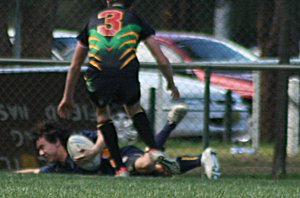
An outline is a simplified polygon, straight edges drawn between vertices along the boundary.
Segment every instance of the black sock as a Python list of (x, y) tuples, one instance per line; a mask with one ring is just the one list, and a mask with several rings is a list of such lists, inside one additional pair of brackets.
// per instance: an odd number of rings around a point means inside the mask
[(119, 167), (125, 166), (122, 161), (122, 159), (120, 153), (118, 142), (118, 139), (116, 130), (112, 122), (113, 121), (107, 121), (99, 127), (99, 129), (101, 132), (105, 141), (107, 148), (108, 148), (112, 158), (113, 158), (116, 166), (116, 170), (118, 170), (121, 168)]
[(136, 114), (132, 118), (134, 126), (137, 130), (140, 136), (147, 146), (151, 148), (156, 148), (156, 146), (153, 133), (149, 122), (145, 112), (141, 112)]
[(179, 164), (180, 168), (180, 172), (183, 173), (195, 168), (201, 166), (201, 156), (203, 155), (196, 155), (194, 156), (181, 156), (176, 158), (178, 159), (176, 159)]
[(155, 139), (156, 145), (159, 149), (164, 150), (164, 145), (170, 134), (175, 128), (176, 126), (176, 124), (166, 124), (162, 130), (156, 135), (155, 134)]

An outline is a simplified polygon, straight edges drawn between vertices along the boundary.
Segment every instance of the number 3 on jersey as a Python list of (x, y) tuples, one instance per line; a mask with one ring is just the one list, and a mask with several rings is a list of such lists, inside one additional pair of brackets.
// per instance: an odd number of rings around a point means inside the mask
[(121, 12), (117, 10), (107, 10), (109, 11), (104, 11), (98, 14), (98, 19), (104, 19), (104, 24), (99, 25), (97, 28), (98, 33), (99, 33), (104, 36), (113, 36), (122, 28), (122, 24), (121, 20), (123, 19), (123, 12)]

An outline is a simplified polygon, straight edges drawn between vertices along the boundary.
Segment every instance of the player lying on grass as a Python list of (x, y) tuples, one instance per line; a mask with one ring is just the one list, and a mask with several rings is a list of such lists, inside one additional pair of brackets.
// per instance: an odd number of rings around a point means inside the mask
[[(64, 130), (57, 126), (57, 123), (47, 122), (41, 124), (34, 130), (35, 142), (37, 148), (40, 156), (50, 163), (40, 168), (32, 169), (19, 170), (18, 173), (68, 173), (91, 174), (101, 173), (107, 175), (114, 175), (115, 173), (113, 166), (113, 162), (110, 160), (108, 151), (105, 147), (103, 137), (99, 131), (81, 131), (80, 133), (86, 136), (95, 142), (94, 147), (88, 150), (84, 150), (82, 157), (73, 160), (68, 153), (66, 147), (67, 141), (70, 135), (68, 131)], [(169, 176), (175, 174), (181, 174), (197, 167), (204, 166), (206, 176), (209, 178), (217, 178), (220, 176), (218, 160), (215, 151), (209, 148), (204, 151), (202, 155), (188, 156), (180, 156), (175, 159), (161, 158), (157, 158), (153, 152), (149, 153), (143, 151), (134, 146), (123, 146), (120, 150), (124, 162), (130, 172), (131, 175), (162, 175)], [(185, 106), (181, 105), (177, 105), (172, 108), (168, 115), (168, 121), (162, 130), (156, 136), (156, 140), (159, 146), (162, 148), (171, 132), (182, 119), (186, 113), (187, 110)], [(101, 163), (99, 167), (96, 171), (88, 171), (81, 169), (78, 165), (83, 162), (92, 158), (100, 153), (101, 157)]]

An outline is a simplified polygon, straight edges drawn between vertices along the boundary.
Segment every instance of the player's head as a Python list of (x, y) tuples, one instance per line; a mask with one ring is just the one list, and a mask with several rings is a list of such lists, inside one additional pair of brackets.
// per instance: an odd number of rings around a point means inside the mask
[(32, 129), (34, 141), (39, 152), (39, 155), (45, 157), (47, 161), (56, 161), (60, 157), (62, 153), (60, 152), (65, 152), (66, 148), (67, 140), (70, 134), (69, 131), (64, 129), (58, 125), (59, 124), (54, 122), (48, 121), (43, 122), (39, 123)]

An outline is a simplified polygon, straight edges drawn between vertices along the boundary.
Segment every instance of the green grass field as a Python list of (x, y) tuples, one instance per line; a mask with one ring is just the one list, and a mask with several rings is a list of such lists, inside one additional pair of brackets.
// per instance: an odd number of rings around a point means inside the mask
[[(272, 181), (271, 176), (273, 145), (269, 144), (265, 144), (261, 145), (259, 155), (252, 155), (242, 154), (234, 155), (230, 153), (231, 144), (224, 144), (218, 141), (212, 141), (211, 146), (217, 149), (221, 167), (222, 175), (219, 180), (213, 181), (206, 179), (203, 175), (202, 167), (184, 174), (171, 177), (140, 177), (118, 178), (107, 176), (91, 176), (48, 174), (41, 175), (25, 174), (18, 174), (6, 171), (0, 172), (0, 197), (11, 198), (25, 197), (32, 198), (36, 197), (40, 198), (53, 197), (71, 197), (82, 198), (87, 197), (116, 198), (121, 197), (130, 198), (157, 197), (161, 198), (170, 197), (190, 198), (199, 197), (226, 197), (230, 198), (235, 197), (264, 197), (262, 198), (285, 197), (289, 198), (296, 197), (300, 197), (300, 157), (287, 158), (287, 168), (288, 176), (277, 181)], [(186, 154), (198, 154), (202, 152), (201, 139), (170, 139), (167, 143), (167, 153), (171, 156)], [(139, 142), (138, 147), (144, 147)]]
[(251, 197), (255, 198), (260, 197), (266, 198), (281, 197), (291, 198), (300, 196), (300, 182), (299, 178), (292, 178), (280, 180), (276, 182), (264, 177), (244, 177), (240, 178), (234, 177), (225, 177), (215, 181), (208, 180), (198, 175), (183, 175), (166, 178), (158, 177), (141, 177), (119, 178), (104, 176), (86, 176), (72, 175), (46, 174), (42, 175), (24, 174), (19, 174), (4, 172), (0, 172), (0, 182), (1, 190), (0, 197), (11, 198), (26, 197), (31, 198), (64, 197), (62, 198), (71, 197), (81, 198), (88, 197), (99, 197), (103, 198), (128, 197), (132, 198), (145, 197), (159, 197), (161, 198), (168, 197), (172, 198), (177, 197), (183, 198), (206, 197), (226, 197), (230, 198), (237, 197)]

